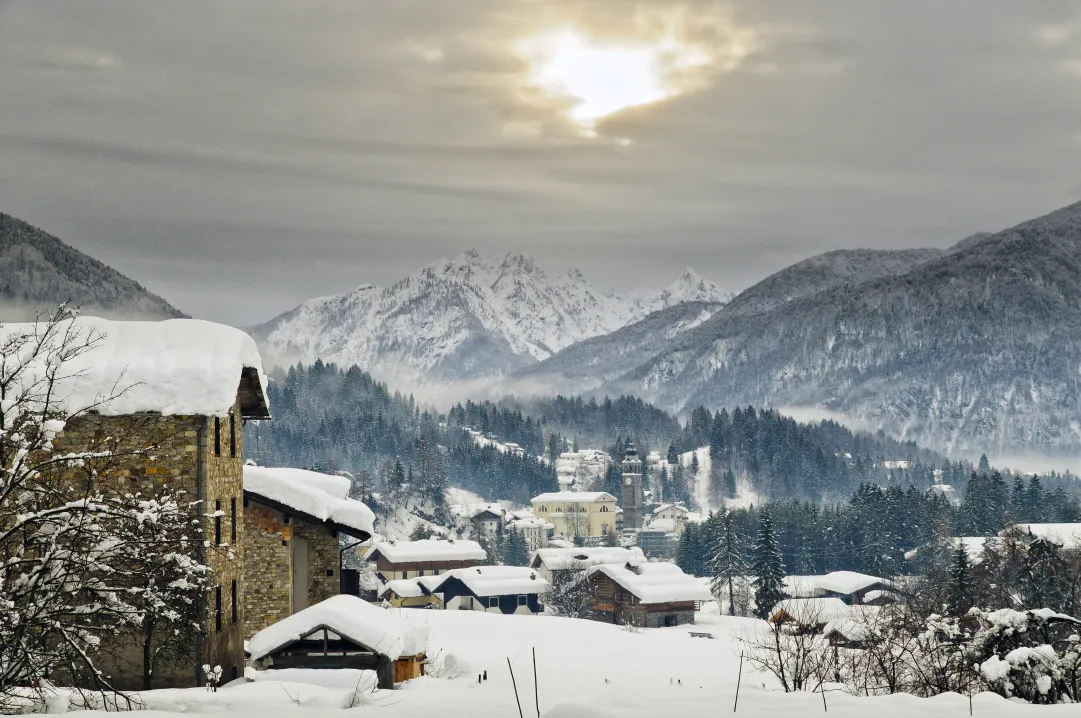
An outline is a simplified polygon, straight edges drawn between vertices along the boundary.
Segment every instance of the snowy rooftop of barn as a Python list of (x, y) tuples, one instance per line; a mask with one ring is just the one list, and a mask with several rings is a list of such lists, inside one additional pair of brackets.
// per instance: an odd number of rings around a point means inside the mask
[(544, 593), (550, 585), (531, 568), (510, 566), (480, 566), (470, 568), (455, 569), (435, 577), (433, 581), (424, 583), (430, 592), (438, 592), (445, 581), (451, 578), (457, 578), (477, 597)]
[(584, 547), (556, 548), (549, 547), (537, 550), (533, 556), (532, 565), (545, 568), (549, 571), (574, 569), (579, 570), (602, 564), (645, 563), (645, 555), (639, 547), (624, 548), (620, 547)]
[(801, 624), (809, 625), (814, 624), (824, 624), (838, 619), (851, 617), (851, 608), (840, 599), (832, 598), (793, 598), (781, 600), (772, 610), (771, 615), (775, 620), (782, 613)]
[(590, 574), (603, 573), (637, 598), (640, 603), (647, 604), (700, 601), (711, 601), (714, 597), (701, 581), (694, 577), (686, 574), (674, 563), (645, 563), (629, 569), (626, 565), (610, 564), (597, 565), (589, 570)]
[(373, 547), (368, 557), (373, 558), (377, 552), (393, 564), (436, 561), (484, 560), (488, 557), (485, 551), (476, 541), (464, 540), (425, 539), (416, 541), (382, 542)]
[(47, 350), (39, 354), (41, 361), (28, 363), (25, 384), (42, 379), (46, 361), (63, 345), (65, 336), (74, 336), (76, 342), (92, 344), (87, 350), (65, 362), (55, 389), (55, 402), (70, 414), (90, 410), (107, 417), (151, 412), (166, 415), (228, 416), (240, 394), (242, 415), (246, 418), (270, 418), (266, 400), (266, 378), (255, 342), (249, 335), (232, 327), (196, 319), (174, 319), (162, 321), (115, 321), (92, 317), (77, 317), (49, 326), (46, 322), (0, 324), (0, 344), (14, 351), (14, 343), (23, 344), (16, 353), (25, 357), (36, 337), (44, 339)]
[(296, 641), (300, 640), (324, 627), (336, 634), (395, 660), (402, 656), (413, 656), (424, 652), (428, 637), (428, 629), (424, 626), (398, 618), (392, 611), (375, 606), (355, 596), (338, 595), (302, 610), (256, 633), (247, 643), (252, 660), (259, 660)]
[(244, 491), (248, 492), (321, 521), (336, 524), (344, 531), (362, 539), (370, 537), (373, 533), (374, 514), (364, 503), (347, 497), (352, 484), (347, 477), (289, 468), (271, 468), (249, 465), (244, 465)]
[(402, 598), (414, 598), (424, 596), (424, 591), (416, 579), (398, 579), (388, 582), (380, 594), (382, 597), (389, 591)]
[(787, 576), (783, 579), (784, 591), (793, 598), (811, 598), (824, 596), (826, 591), (846, 595), (852, 594), (878, 584), (890, 585), (888, 580), (878, 577), (851, 571), (837, 571), (822, 575), (803, 575)]

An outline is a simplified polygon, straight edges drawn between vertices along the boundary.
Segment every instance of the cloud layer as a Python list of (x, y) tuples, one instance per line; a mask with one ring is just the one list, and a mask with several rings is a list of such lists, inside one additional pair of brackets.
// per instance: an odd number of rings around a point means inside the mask
[[(0, 209), (34, 222), (127, 273), (192, 314), (244, 325), (259, 322), (305, 299), (367, 282), (386, 283), (431, 260), (469, 248), (528, 252), (553, 271), (577, 265), (602, 285), (661, 285), (686, 264), (737, 290), (792, 261), (832, 248), (947, 245), (979, 229), (993, 230), (1077, 199), (1081, 192), (1081, 16), (1071, 3), (998, 1), (885, 3), (839, 0), (718, 3), (702, 0), (412, 0), (406, 3), (304, 2), (230, 0), (55, 2), (0, 2)], [(528, 64), (515, 49), (522, 38), (565, 25), (614, 41), (658, 34), (666, 23), (711, 54), (689, 92), (601, 119), (592, 138), (571, 131), (561, 102), (530, 89)]]

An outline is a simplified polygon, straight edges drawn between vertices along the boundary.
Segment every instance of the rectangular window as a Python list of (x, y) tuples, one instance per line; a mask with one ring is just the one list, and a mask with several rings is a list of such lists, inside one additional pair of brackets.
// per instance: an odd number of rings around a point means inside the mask
[(234, 458), (237, 456), (236, 445), (236, 423), (235, 414), (230, 413), (229, 420), (230, 418), (230, 456)]
[(221, 426), (219, 417), (214, 417), (214, 453), (217, 457), (221, 455)]
[(238, 603), (237, 580), (233, 578), (231, 585), (231, 620), (232, 624), (236, 624), (238, 621)]
[(528, 606), (528, 595), (518, 595), (518, 606)]
[(488, 608), (498, 608), (499, 602), (498, 597), (489, 597), (488, 602)]
[(216, 631), (220, 632), (222, 629), (222, 623), (223, 619), (222, 612), (222, 590), (220, 585), (215, 587), (215, 619)]
[(231, 542), (234, 546), (237, 541), (237, 500), (234, 496), (231, 500)]
[(215, 504), (214, 529), (214, 542), (215, 546), (220, 546), (222, 542), (221, 529), (221, 501), (216, 499)]

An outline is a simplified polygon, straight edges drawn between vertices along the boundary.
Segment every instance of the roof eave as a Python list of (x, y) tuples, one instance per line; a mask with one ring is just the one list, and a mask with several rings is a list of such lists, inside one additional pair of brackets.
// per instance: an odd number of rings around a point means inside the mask
[(301, 510), (286, 505), (245, 488), (244, 493), (244, 499), (252, 500), (287, 514), (295, 516), (311, 524), (324, 526), (333, 533), (340, 533), (357, 539), (361, 541), (365, 541), (371, 538), (371, 534), (363, 530), (335, 522), (330, 519), (321, 519)]

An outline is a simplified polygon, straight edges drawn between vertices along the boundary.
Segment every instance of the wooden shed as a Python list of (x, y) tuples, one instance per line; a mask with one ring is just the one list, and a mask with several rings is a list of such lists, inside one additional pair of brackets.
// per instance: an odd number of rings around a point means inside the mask
[(375, 671), (380, 689), (392, 689), (396, 684), (422, 675), (428, 631), (421, 623), (402, 620), (397, 611), (374, 606), (354, 596), (339, 595), (301, 611), (255, 634), (249, 642), (249, 651), (255, 668), (266, 670), (293, 668), (322, 669), (354, 669)]

